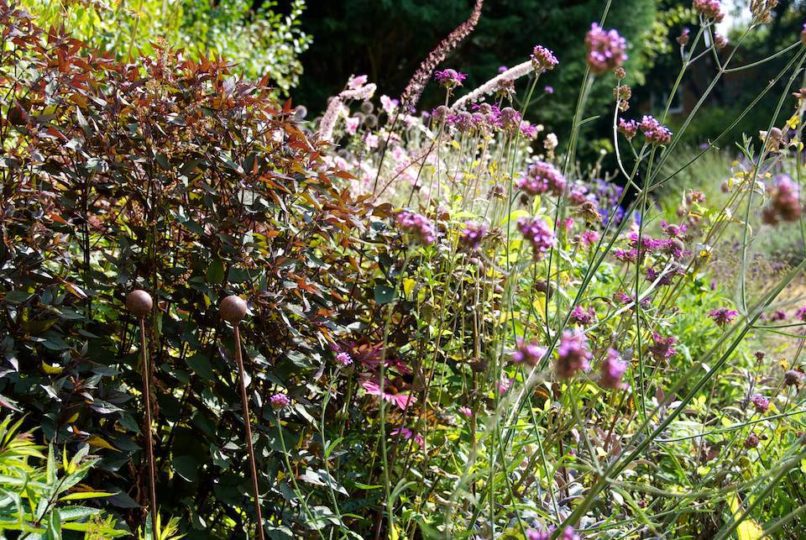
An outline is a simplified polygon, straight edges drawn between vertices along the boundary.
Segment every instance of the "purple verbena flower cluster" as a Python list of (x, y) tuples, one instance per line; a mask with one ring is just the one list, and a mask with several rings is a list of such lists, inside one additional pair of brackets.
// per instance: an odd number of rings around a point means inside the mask
[(335, 359), (337, 363), (344, 367), (349, 366), (353, 364), (353, 360), (351, 356), (346, 352), (341, 352), (336, 355)]
[(661, 124), (657, 119), (649, 115), (644, 115), (640, 123), (639, 127), (646, 140), (649, 144), (664, 145), (668, 144), (671, 140), (672, 136), (672, 132)]
[(542, 46), (538, 45), (534, 47), (531, 58), (536, 70), (540, 72), (552, 70), (559, 63), (552, 51)]
[(677, 342), (677, 338), (674, 336), (665, 337), (656, 332), (653, 332), (652, 339), (653, 343), (648, 349), (651, 356), (658, 362), (665, 362), (677, 353), (675, 346)]
[(800, 192), (798, 184), (793, 181), (788, 175), (778, 175), (775, 179), (773, 185), (768, 188), (770, 199), (769, 203), (762, 211), (762, 219), (764, 223), (771, 225), (777, 225), (780, 221), (789, 222), (797, 221), (800, 217), (802, 212), (802, 205), (800, 201)]
[(546, 353), (546, 348), (541, 346), (534, 342), (528, 342), (518, 337), (516, 344), (516, 349), (512, 352), (511, 357), (513, 363), (525, 363), (531, 366), (537, 365)]
[(596, 314), (595, 310), (591, 307), (586, 310), (579, 305), (576, 305), (572, 310), (570, 314), (570, 321), (577, 324), (582, 325), (587, 325), (594, 321)]
[(545, 253), (555, 245), (556, 239), (553, 231), (543, 219), (539, 218), (527, 218), (525, 217), (518, 220), (517, 227), (531, 245), (533, 250), (533, 255), (535, 260), (540, 260)]
[(517, 181), (517, 187), (529, 195), (532, 196), (540, 195), (548, 191), (557, 196), (562, 195), (566, 185), (566, 181), (561, 172), (550, 163), (543, 161), (537, 161), (529, 166), (525, 175)]
[(693, 0), (693, 9), (706, 19), (712, 19), (716, 22), (721, 22), (724, 17), (721, 4), (719, 0)]
[(723, 307), (714, 309), (709, 312), (709, 317), (719, 326), (723, 327), (729, 324), (738, 316), (738, 312), (728, 308)]
[(757, 393), (750, 397), (750, 401), (753, 405), (756, 411), (757, 412), (762, 414), (766, 412), (769, 408), (769, 400), (762, 395)]
[(603, 388), (617, 389), (621, 389), (625, 386), (622, 382), (622, 378), (626, 372), (628, 365), (622, 358), (617, 350), (610, 348), (601, 366), (601, 371), (599, 383)]
[(460, 242), (462, 246), (470, 250), (477, 250), (488, 232), (488, 228), (485, 224), (468, 221), (465, 225), (460, 237)]
[(626, 139), (630, 140), (634, 138), (638, 131), (639, 125), (635, 120), (626, 120), (622, 118), (619, 118), (618, 123), (618, 130)]
[(402, 232), (410, 235), (424, 245), (429, 245), (434, 243), (436, 239), (436, 232), (433, 224), (427, 217), (405, 210), (397, 214), (396, 221)]
[(286, 407), (290, 405), (290, 400), (286, 394), (278, 393), (273, 395), (269, 399), (270, 403), (273, 409), (278, 410)]
[(558, 357), (555, 368), (558, 377), (562, 379), (567, 379), (571, 378), (579, 372), (587, 372), (590, 368), (590, 363), (591, 353), (588, 346), (588, 341), (583, 331), (578, 330), (570, 331), (564, 331), (557, 349)]
[(744, 442), (744, 447), (747, 449), (755, 448), (759, 446), (760, 441), (758, 436), (755, 433), (751, 432), (748, 436)]
[(453, 69), (447, 68), (449, 69), (439, 70), (434, 73), (434, 77), (438, 84), (446, 88), (451, 89), (462, 85), (462, 82), (467, 78), (466, 74), (457, 71)]
[(585, 39), (585, 43), (587, 50), (587, 62), (593, 74), (598, 75), (602, 74), (621, 66), (626, 61), (628, 57), (626, 53), (627, 45), (626, 40), (615, 30), (604, 30), (598, 24), (593, 23), (590, 30), (587, 34)]

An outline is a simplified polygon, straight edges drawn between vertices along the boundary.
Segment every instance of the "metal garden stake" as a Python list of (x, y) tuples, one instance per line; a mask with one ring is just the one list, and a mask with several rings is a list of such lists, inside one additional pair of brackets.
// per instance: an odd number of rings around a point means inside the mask
[(242, 356), (239, 328), (240, 321), (246, 316), (248, 309), (246, 302), (236, 294), (224, 298), (220, 305), (219, 312), (222, 319), (232, 324), (234, 332), (235, 352), (235, 359), (237, 364), (239, 375), (245, 436), (248, 454), (257, 524), (257, 536), (260, 540), (264, 540), (263, 524), (258, 483), (257, 471), (251, 432), (250, 417), (244, 367)]
[(126, 308), (138, 318), (140, 331), (140, 346), (144, 395), (145, 399), (145, 422), (146, 449), (149, 473), (149, 483), (150, 509), (152, 520), (152, 536), (154, 540), (158, 540), (157, 521), (158, 511), (155, 484), (156, 480), (152, 433), (152, 411), (150, 386), (151, 374), (149, 367), (146, 340), (145, 319), (152, 310), (153, 306), (153, 299), (146, 291), (137, 289), (129, 293), (126, 298)]

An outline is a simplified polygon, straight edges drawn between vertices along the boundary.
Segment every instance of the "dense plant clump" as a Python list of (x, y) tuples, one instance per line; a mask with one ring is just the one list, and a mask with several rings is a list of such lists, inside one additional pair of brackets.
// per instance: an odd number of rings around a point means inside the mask
[[(799, 246), (806, 247), (801, 180), (805, 90), (758, 97), (778, 102), (759, 138), (746, 138), (716, 199), (688, 185), (669, 211), (662, 195), (678, 174), (714, 150), (711, 145), (668, 174), (695, 110), (675, 133), (667, 125), (669, 107), (629, 119), (628, 42), (603, 19), (580, 37), (589, 55), (567, 141), (526, 119), (544, 75), (564, 68), (554, 51), (539, 45), (475, 90), (459, 70), (438, 66), (450, 50), (450, 39), (423, 63), (403, 101), (381, 95), (366, 76), (352, 76), (316, 125), (304, 125), (297, 110), (274, 99), (267, 77), (254, 84), (232, 77), (225, 61), (191, 60), (164, 48), (129, 63), (116, 62), (62, 32), (44, 33), (25, 13), (0, 2), (6, 48), (0, 51), (2, 178), (0, 313), (3, 407), (28, 413), (23, 423), (40, 429), (32, 435), (84, 458), (93, 449), (84, 481), (100, 494), (92, 515), (111, 530), (147, 532), (148, 479), (143, 432), (153, 429), (159, 514), (175, 518), (162, 528), (194, 538), (257, 537), (258, 526), (271, 538), (506, 538), (551, 539), (797, 535), (804, 503), (798, 489), (806, 462), (802, 357), (806, 301), (801, 291), (805, 261), (755, 279), (754, 239), (796, 226)], [(612, 145), (616, 170), (578, 162), (585, 105), (595, 86), (612, 84)], [(693, 2), (702, 23), (684, 45), (679, 82), (699, 59), (718, 53), (713, 33), (720, 2)], [(150, 357), (154, 424), (144, 426), (140, 354)], [(806, 49), (797, 43), (778, 77), (793, 86), (806, 60)], [(430, 111), (413, 110), (424, 84), (441, 85), (445, 104)], [(718, 270), (724, 243), (737, 261), (729, 273)], [(263, 522), (258, 524), (250, 481), (252, 460)], [(239, 364), (242, 353), (248, 408), (241, 407)], [(743, 68), (727, 56), (714, 76)], [(457, 39), (464, 39), (477, 22), (481, 1)], [(253, 457), (243, 439), (251, 425)], [(764, 23), (757, 15), (747, 32)]]

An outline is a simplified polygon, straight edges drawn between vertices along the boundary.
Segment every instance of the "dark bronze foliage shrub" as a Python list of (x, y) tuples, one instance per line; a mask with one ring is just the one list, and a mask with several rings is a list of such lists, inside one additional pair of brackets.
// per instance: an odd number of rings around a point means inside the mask
[(146, 503), (146, 485), (142, 456), (142, 415), (135, 322), (124, 306), (126, 292), (143, 287), (155, 297), (148, 334), (154, 368), (156, 454), (161, 512), (188, 518), (197, 539), (224, 529), (240, 531), (248, 508), (249, 476), (245, 470), (237, 376), (231, 356), (231, 333), (217, 315), (220, 298), (236, 292), (249, 300), (253, 316), (243, 326), (253, 411), (257, 417), (256, 446), (268, 521), (293, 523), (299, 510), (286, 480), (277, 479), (283, 464), (276, 417), (267, 398), (276, 392), (288, 393), (297, 412), (285, 422), (284, 445), (292, 448), (311, 434), (294, 422), (305, 423), (309, 379), (320, 372), (337, 330), (337, 308), (357, 291), (339, 280), (340, 268), (357, 265), (351, 242), (367, 211), (335, 188), (317, 150), (294, 122), (291, 108), (272, 100), (267, 79), (254, 84), (232, 78), (224, 61), (188, 61), (179, 53), (160, 50), (158, 56), (125, 65), (105, 57), (60, 32), (39, 30), (26, 15), (0, 0), (0, 21), (5, 46), (0, 49), (1, 142), (0, 267), (0, 405), (26, 411), (29, 425), (41, 425), (41, 436), (62, 445), (86, 441), (103, 455), (93, 484), (121, 494), (110, 500), (134, 526), (143, 518), (137, 503)]

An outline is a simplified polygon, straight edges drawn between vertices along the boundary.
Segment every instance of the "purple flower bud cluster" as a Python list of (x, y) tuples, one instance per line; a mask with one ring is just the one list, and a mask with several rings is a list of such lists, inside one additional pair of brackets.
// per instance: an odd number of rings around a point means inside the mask
[(721, 8), (721, 4), (719, 0), (693, 0), (693, 8), (695, 11), (706, 19), (712, 19), (716, 22), (721, 22), (725, 18)]
[(795, 312), (794, 317), (804, 322), (806, 322), (806, 306), (805, 306), (798, 308)]
[(436, 239), (436, 233), (433, 223), (425, 217), (419, 214), (404, 210), (397, 214), (396, 221), (402, 232), (410, 235), (423, 245), (429, 245), (434, 243)]
[(602, 74), (621, 66), (626, 61), (628, 57), (626, 53), (627, 45), (626, 40), (615, 30), (604, 30), (598, 24), (593, 23), (590, 30), (587, 34), (585, 39), (585, 43), (587, 50), (587, 62), (593, 74), (598, 75)]
[(639, 125), (635, 120), (626, 120), (622, 118), (619, 118), (618, 123), (618, 130), (626, 139), (631, 140), (634, 138), (638, 131)]
[(723, 307), (709, 311), (709, 316), (718, 326), (723, 327), (729, 324), (738, 316), (738, 311)]
[(505, 132), (514, 133), (520, 129), (522, 122), (522, 117), (520, 113), (511, 107), (506, 107), (500, 111), (500, 126)]
[(536, 70), (540, 72), (549, 71), (553, 69), (559, 63), (552, 51), (542, 46), (538, 45), (534, 47), (531, 58)]
[(485, 224), (467, 221), (460, 237), (460, 241), (461, 245), (470, 250), (474, 251), (478, 249), (481, 243), (488, 232), (488, 228)]
[(676, 354), (676, 350), (675, 346), (677, 342), (677, 338), (674, 336), (665, 337), (656, 332), (653, 332), (652, 339), (653, 343), (648, 349), (651, 356), (658, 362), (663, 362), (669, 359)]
[(516, 343), (516, 349), (512, 352), (511, 357), (513, 363), (525, 363), (531, 366), (537, 365), (546, 353), (546, 348), (541, 346), (534, 342), (527, 342), (519, 337)]
[(788, 175), (778, 175), (775, 179), (774, 184), (767, 189), (770, 196), (769, 204), (762, 211), (762, 221), (767, 224), (772, 225), (777, 225), (780, 221), (789, 222), (797, 221), (800, 217), (802, 212), (802, 205), (800, 201), (800, 197), (799, 186)]
[(796, 369), (787, 370), (784, 374), (784, 381), (787, 386), (794, 386), (799, 387), (802, 382), (804, 378), (804, 373), (801, 371)]
[(353, 364), (353, 360), (351, 356), (345, 352), (341, 352), (336, 355), (335, 359), (337, 363), (344, 367), (349, 366)]
[(566, 186), (566, 181), (561, 172), (550, 163), (542, 161), (537, 161), (529, 166), (527, 170), (526, 175), (517, 181), (517, 187), (531, 196), (540, 195), (548, 191), (557, 196), (561, 196)]
[(746, 449), (750, 449), (758, 447), (760, 442), (759, 437), (755, 433), (751, 432), (748, 436), (744, 442), (744, 446)]
[(588, 346), (588, 341), (584, 333), (579, 330), (569, 331), (564, 331), (557, 349), (558, 353), (558, 357), (555, 368), (558, 377), (562, 379), (567, 379), (571, 378), (581, 371), (586, 373), (590, 368), (590, 363), (591, 353)]
[(649, 115), (644, 115), (640, 123), (639, 127), (646, 140), (649, 144), (664, 145), (668, 144), (671, 140), (672, 136), (672, 132), (661, 124), (657, 119)]
[(534, 259), (539, 261), (545, 253), (555, 245), (556, 239), (553, 231), (543, 219), (539, 218), (527, 218), (525, 217), (518, 220), (517, 225), (518, 229), (532, 246)]
[(446, 88), (451, 89), (462, 85), (462, 82), (467, 78), (466, 74), (457, 71), (453, 69), (445, 69), (443, 70), (439, 70), (434, 73), (434, 77), (438, 84)]
[(572, 310), (570, 314), (570, 321), (576, 324), (582, 325), (586, 325), (591, 324), (595, 320), (596, 314), (595, 310), (591, 307), (586, 310), (579, 305), (576, 305)]
[(622, 382), (622, 378), (626, 372), (628, 366), (617, 350), (610, 348), (601, 366), (601, 371), (599, 383), (603, 388), (617, 389), (621, 389), (625, 386)]
[(269, 399), (270, 403), (273, 409), (277, 410), (282, 409), (290, 405), (290, 400), (287, 395), (280, 393), (272, 395)]
[(769, 400), (761, 394), (754, 394), (750, 399), (750, 401), (753, 405), (757, 413), (765, 413), (769, 408)]

